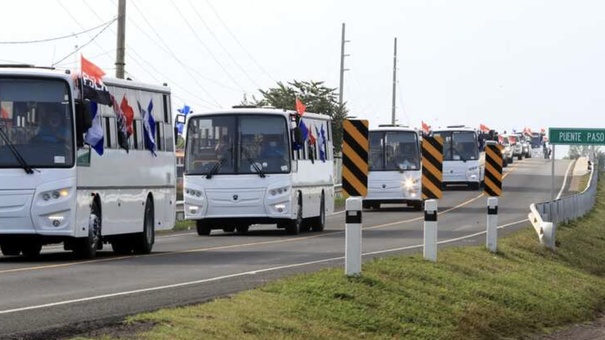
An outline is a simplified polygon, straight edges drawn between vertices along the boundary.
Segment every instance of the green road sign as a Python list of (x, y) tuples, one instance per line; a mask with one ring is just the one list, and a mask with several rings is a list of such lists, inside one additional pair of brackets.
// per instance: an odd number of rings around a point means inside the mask
[(605, 129), (576, 128), (549, 128), (549, 143), (556, 145), (558, 144), (563, 145), (576, 145), (580, 144), (589, 145), (605, 145)]

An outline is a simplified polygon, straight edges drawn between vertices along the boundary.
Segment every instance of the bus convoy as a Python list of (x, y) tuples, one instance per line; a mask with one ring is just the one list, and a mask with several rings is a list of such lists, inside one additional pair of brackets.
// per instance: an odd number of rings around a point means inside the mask
[[(22, 65), (0, 66), (0, 229), (0, 250), (4, 256), (38, 257), (44, 245), (63, 243), (64, 250), (72, 250), (78, 258), (93, 258), (106, 243), (118, 254), (144, 254), (152, 252), (156, 231), (172, 229), (175, 224), (177, 197), (177, 160), (175, 146), (176, 130), (171, 108), (170, 88), (118, 79), (103, 79), (113, 105), (97, 105), (85, 98), (83, 88), (76, 75), (70, 72)], [(327, 216), (334, 212), (336, 173), (331, 116), (272, 108), (235, 107), (227, 110), (177, 115), (177, 121), (184, 123), (185, 150), (179, 164), (182, 176), (184, 218), (195, 222), (198, 235), (210, 235), (214, 229), (245, 234), (258, 224), (272, 224), (292, 235), (307, 231), (323, 231)], [(486, 139), (498, 140), (494, 134), (487, 135), (469, 127), (455, 126), (435, 129), (426, 135), (413, 128), (395, 125), (381, 125), (369, 130), (368, 175), (368, 190), (363, 202), (363, 209), (378, 209), (383, 204), (405, 204), (417, 210), (423, 209), (421, 181), (422, 171), (421, 141), (424, 136), (437, 136), (443, 139), (443, 186), (464, 185), (472, 189), (480, 189), (484, 178), (485, 158), (483, 149)], [(527, 140), (534, 148), (541, 143), (534, 137)], [(511, 136), (500, 136), (507, 144), (515, 139)], [(512, 163), (512, 153), (503, 157)]]

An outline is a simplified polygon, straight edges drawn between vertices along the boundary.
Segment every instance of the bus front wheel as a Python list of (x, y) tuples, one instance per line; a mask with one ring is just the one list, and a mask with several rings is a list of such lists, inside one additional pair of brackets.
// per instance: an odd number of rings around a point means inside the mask
[(314, 219), (311, 227), (313, 232), (320, 232), (324, 230), (325, 226), (325, 200), (323, 192), (322, 194), (320, 204), (320, 209), (319, 214), (321, 214)]
[(100, 208), (95, 200), (92, 205), (89, 217), (88, 236), (86, 237), (77, 239), (74, 251), (76, 257), (86, 259), (94, 258), (99, 247), (100, 243), (102, 222)]
[(21, 252), (20, 245), (16, 244), (13, 244), (4, 243), (0, 244), (0, 249), (3, 255), (6, 256), (18, 256)]
[(296, 215), (295, 219), (291, 220), (286, 226), (286, 233), (291, 235), (295, 235), (300, 233), (302, 228), (303, 222), (303, 217), (302, 198), (300, 194), (299, 193), (297, 201), (296, 214)]
[(212, 227), (211, 229), (211, 227), (208, 223), (201, 220), (197, 220), (196, 222), (196, 226), (197, 232), (199, 236), (205, 236), (210, 235)]

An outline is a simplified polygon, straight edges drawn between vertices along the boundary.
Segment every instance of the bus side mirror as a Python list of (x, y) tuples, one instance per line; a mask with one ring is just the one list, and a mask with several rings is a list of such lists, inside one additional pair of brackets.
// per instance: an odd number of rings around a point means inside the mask
[(84, 147), (84, 135), (92, 125), (92, 120), (89, 103), (85, 102), (76, 102), (76, 135), (77, 147)]

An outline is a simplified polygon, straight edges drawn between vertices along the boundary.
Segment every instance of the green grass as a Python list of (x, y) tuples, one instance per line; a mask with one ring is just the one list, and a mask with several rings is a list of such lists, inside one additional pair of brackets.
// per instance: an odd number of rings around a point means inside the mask
[(345, 277), (342, 268), (327, 269), (313, 274), (298, 275), (268, 284), (260, 288), (195, 306), (160, 310), (131, 317), (124, 321), (126, 325), (154, 325), (149, 329), (131, 336), (138, 339), (307, 339), (499, 339), (522, 338), (530, 334), (538, 334), (570, 324), (591, 320), (605, 308), (605, 223), (605, 181), (599, 185), (598, 206), (585, 218), (558, 228), (557, 240), (560, 245), (555, 253), (540, 246), (535, 230), (528, 223), (527, 228), (499, 240), (497, 254), (492, 254), (481, 247), (452, 247), (439, 251), (437, 263), (425, 261), (421, 255), (384, 257), (364, 263), (361, 277)]

